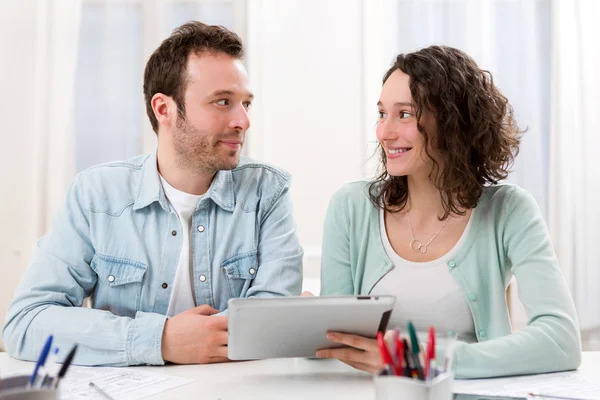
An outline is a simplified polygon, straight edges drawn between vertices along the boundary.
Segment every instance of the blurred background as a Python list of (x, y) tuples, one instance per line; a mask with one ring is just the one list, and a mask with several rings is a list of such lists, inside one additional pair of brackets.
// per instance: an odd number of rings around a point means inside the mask
[[(583, 332), (585, 349), (600, 349), (600, 214), (596, 206), (600, 199), (600, 165), (597, 160), (600, 143), (600, 26), (600, 0), (106, 0), (0, 0), (0, 109), (1, 125), (0, 170), (3, 188), (0, 200), (0, 271), (0, 323), (39, 237), (45, 233), (74, 176), (89, 166), (154, 150), (157, 141), (145, 114), (142, 89), (143, 68), (149, 55), (175, 27), (192, 19), (225, 26), (241, 35), (246, 48), (245, 62), (256, 97), (244, 154), (283, 168), (293, 175), (292, 191), (299, 235), (305, 251), (305, 289), (318, 292), (323, 217), (330, 197), (345, 182), (370, 178), (374, 172), (375, 126), (382, 75), (398, 53), (413, 51), (432, 44), (444, 44), (459, 48), (472, 55), (482, 68), (491, 71), (498, 86), (511, 101), (521, 128), (528, 128), (510, 180), (529, 190), (535, 197), (550, 229), (559, 261), (575, 299)], [(526, 315), (518, 300), (518, 287), (513, 284), (508, 297), (516, 329), (526, 323)]]

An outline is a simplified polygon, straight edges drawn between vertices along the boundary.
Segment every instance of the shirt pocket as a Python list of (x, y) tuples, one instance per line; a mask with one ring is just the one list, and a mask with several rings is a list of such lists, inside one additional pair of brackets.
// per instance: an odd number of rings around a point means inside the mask
[(246, 297), (247, 292), (251, 285), (258, 271), (257, 250), (249, 251), (229, 258), (222, 263), (221, 268), (224, 272), (230, 291), (230, 295), (233, 297)]
[(95, 254), (91, 262), (91, 268), (96, 272), (98, 279), (92, 299), (94, 308), (99, 309), (107, 310), (118, 316), (125, 316), (133, 318), (140, 307), (141, 296), (143, 279), (147, 269), (146, 265), (135, 261), (122, 258), (113, 257), (99, 254)]

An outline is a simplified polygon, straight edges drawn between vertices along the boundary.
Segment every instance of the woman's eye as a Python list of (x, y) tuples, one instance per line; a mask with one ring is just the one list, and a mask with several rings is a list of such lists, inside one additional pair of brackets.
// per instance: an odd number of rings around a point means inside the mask
[(386, 115), (384, 112), (380, 111), (378, 112), (379, 118), (379, 119), (383, 119), (387, 116)]
[(411, 117), (412, 115), (410, 113), (403, 111), (401, 112), (400, 113), (400, 117), (401, 119), (405, 119)]

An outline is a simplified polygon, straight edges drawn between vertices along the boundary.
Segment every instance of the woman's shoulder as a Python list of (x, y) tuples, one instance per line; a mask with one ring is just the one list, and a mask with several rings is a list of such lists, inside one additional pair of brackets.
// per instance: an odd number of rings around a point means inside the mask
[(511, 219), (524, 214), (537, 214), (540, 212), (535, 198), (526, 190), (516, 184), (508, 183), (503, 183), (485, 187), (478, 205), (492, 213), (498, 215)]
[(482, 195), (482, 199), (485, 197), (489, 201), (495, 203), (504, 203), (505, 201), (518, 202), (529, 200), (532, 196), (528, 191), (517, 185), (512, 183), (501, 183), (485, 187)]
[(365, 207), (365, 205), (372, 204), (369, 196), (370, 182), (365, 180), (360, 180), (347, 183), (337, 190), (332, 197), (331, 201), (331, 205), (341, 206), (343, 205), (347, 208)]
[(332, 201), (341, 201), (354, 204), (359, 204), (370, 201), (369, 196), (370, 181), (361, 180), (360, 181), (348, 182), (341, 187), (333, 194)]

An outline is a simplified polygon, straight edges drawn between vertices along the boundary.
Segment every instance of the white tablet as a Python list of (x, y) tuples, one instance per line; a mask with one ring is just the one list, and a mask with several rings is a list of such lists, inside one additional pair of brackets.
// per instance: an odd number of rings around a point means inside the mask
[(395, 296), (345, 296), (301, 297), (230, 299), (228, 303), (228, 358), (232, 360), (241, 360), (295, 357), (315, 357), (317, 350), (342, 346), (327, 339), (326, 334), (331, 331), (351, 333), (367, 337), (375, 338), (378, 331), (385, 331), (395, 302)]

